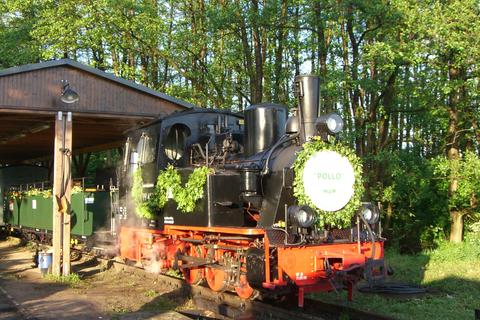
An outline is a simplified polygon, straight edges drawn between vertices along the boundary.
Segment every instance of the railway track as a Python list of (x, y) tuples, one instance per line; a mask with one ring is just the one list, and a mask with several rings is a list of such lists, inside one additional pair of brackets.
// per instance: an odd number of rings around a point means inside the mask
[[(130, 263), (126, 263), (118, 258), (110, 259), (97, 255), (92, 251), (84, 254), (104, 262), (108, 267), (113, 267), (117, 270), (122, 270), (130, 272), (142, 272), (147, 273), (155, 278), (159, 286), (177, 291), (178, 295), (192, 297), (192, 300), (196, 307), (201, 310), (209, 311), (209, 316), (206, 316), (199, 312), (194, 312), (186, 311), (182, 313), (194, 319), (235, 319), (242, 320), (265, 319), (292, 320), (292, 319), (307, 320), (314, 320), (337, 319), (341, 317), (346, 317), (351, 320), (393, 320), (394, 318), (360, 310), (347, 306), (324, 302), (308, 298), (305, 298), (305, 303), (303, 308), (297, 307), (297, 299), (276, 301), (260, 300), (243, 300), (234, 293), (226, 292), (215, 292), (206, 286), (198, 285), (189, 285), (182, 279), (163, 274), (155, 274), (149, 272), (139, 265), (134, 265)], [(214, 318), (210, 316), (213, 312)]]
[[(233, 293), (227, 292), (213, 292), (210, 288), (199, 285), (190, 285), (186, 283), (181, 279), (162, 274), (155, 274), (156, 280), (160, 286), (174, 290), (183, 295), (191, 296), (193, 301), (197, 308), (213, 312), (215, 319), (235, 319), (242, 320), (265, 319), (292, 320), (290, 319), (309, 320), (315, 320), (336, 319), (347, 316), (350, 320), (393, 320), (394, 318), (360, 310), (351, 307), (334, 304), (306, 298), (304, 308), (300, 308), (296, 306), (296, 299), (289, 301), (274, 302), (255, 300), (243, 300)], [(130, 265), (118, 260), (110, 260), (98, 258), (112, 264), (118, 270), (146, 272), (142, 267)], [(207, 319), (209, 318), (197, 314), (196, 319)]]

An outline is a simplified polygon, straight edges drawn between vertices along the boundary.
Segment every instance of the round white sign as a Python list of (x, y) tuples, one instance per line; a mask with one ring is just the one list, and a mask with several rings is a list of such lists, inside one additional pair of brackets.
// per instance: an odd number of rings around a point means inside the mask
[(315, 152), (305, 164), (303, 174), (303, 181), (305, 193), (317, 208), (326, 211), (337, 211), (343, 208), (350, 200), (354, 193), (354, 183), (355, 181), (354, 170), (347, 158), (334, 151), (326, 150)]

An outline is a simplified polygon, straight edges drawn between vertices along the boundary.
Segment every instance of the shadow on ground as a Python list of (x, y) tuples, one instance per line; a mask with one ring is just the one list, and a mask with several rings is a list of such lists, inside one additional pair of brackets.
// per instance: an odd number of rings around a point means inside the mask
[[(49, 319), (83, 320), (90, 319), (93, 314), (97, 318), (93, 305), (87, 301), (77, 301), (70, 296), (61, 293), (71, 288), (69, 284), (50, 281), (46, 279), (41, 280), (40, 271), (35, 266), (33, 262), (33, 249), (30, 255), (25, 252), (25, 246), (19, 240), (0, 240), (3, 244), (0, 248), (0, 285), (16, 302), (20, 304), (20, 310), (28, 316), (32, 318), (39, 317)], [(10, 245), (6, 245), (5, 241), (9, 241)]]
[[(188, 284), (184, 284), (176, 289), (163, 294), (159, 294), (153, 297), (153, 299), (139, 308), (139, 310), (135, 311), (117, 312), (112, 315), (112, 319), (130, 320), (139, 319), (186, 319), (184, 315), (174, 311), (178, 306), (182, 306), (188, 303), (191, 298), (191, 288)], [(197, 317), (197, 319), (205, 319), (201, 317)]]
[(397, 252), (387, 251), (386, 258), (388, 265), (393, 267), (394, 274), (387, 278), (387, 282), (399, 283), (426, 288), (426, 293), (418, 294), (399, 293), (394, 291), (387, 293), (355, 293), (353, 302), (348, 302), (346, 293), (342, 292), (338, 295), (334, 293), (325, 293), (312, 295), (312, 298), (327, 302), (331, 302), (391, 317), (395, 319), (420, 319), (424, 320), (445, 319), (475, 319), (475, 313), (480, 307), (480, 270), (478, 266), (480, 262), (480, 255), (478, 258), (472, 257), (468, 254), (451, 250), (439, 253), (422, 253), (413, 255), (399, 254)]

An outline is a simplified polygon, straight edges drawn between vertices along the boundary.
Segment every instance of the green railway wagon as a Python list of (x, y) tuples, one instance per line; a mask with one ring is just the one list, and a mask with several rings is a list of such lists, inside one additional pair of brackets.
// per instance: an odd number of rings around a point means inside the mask
[[(109, 230), (111, 221), (110, 216), (111, 212), (110, 207), (110, 193), (107, 191), (96, 191), (92, 192), (82, 191), (72, 194), (71, 207), (71, 223), (72, 227), (71, 232), (73, 236), (88, 237), (92, 235), (95, 231), (104, 229)], [(25, 195), (14, 199), (9, 199), (9, 205), (5, 214), (6, 223), (18, 228), (27, 228), (42, 232), (51, 232), (52, 228), (53, 215), (53, 198), (40, 195)]]
[(48, 169), (44, 167), (32, 165), (14, 165), (12, 166), (6, 166), (0, 167), (0, 225), (2, 225), (9, 219), (3, 215), (8, 215), (8, 203), (4, 200), (11, 186), (15, 186), (28, 184), (33, 181), (46, 181), (48, 178)]

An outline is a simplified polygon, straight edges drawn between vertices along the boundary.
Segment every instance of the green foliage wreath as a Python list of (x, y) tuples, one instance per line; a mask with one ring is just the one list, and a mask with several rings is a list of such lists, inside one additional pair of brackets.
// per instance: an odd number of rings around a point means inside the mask
[(184, 188), (183, 185), (182, 187), (180, 174), (174, 167), (170, 165), (163, 171), (159, 175), (157, 179), (156, 189), (155, 193), (156, 197), (156, 203), (159, 208), (163, 208), (169, 198), (173, 198), (177, 204), (177, 208), (183, 212), (187, 213), (192, 212), (195, 208), (197, 200), (201, 199), (203, 197), (204, 189), (208, 174), (211, 173), (212, 169), (204, 167), (195, 168), (188, 178)]
[(183, 187), (180, 174), (173, 166), (169, 166), (159, 173), (154, 193), (146, 201), (143, 197), (143, 182), (140, 168), (136, 170), (133, 176), (132, 197), (136, 206), (136, 214), (143, 218), (152, 219), (156, 210), (164, 207), (170, 197), (177, 203), (177, 209), (185, 213), (189, 213), (194, 211), (197, 201), (203, 197), (204, 189), (208, 174), (212, 173), (212, 169), (205, 167), (195, 168), (193, 172), (189, 175), (188, 180)]
[[(295, 175), (294, 184), (294, 195), (297, 199), (300, 205), (307, 205), (316, 211), (317, 215), (317, 224), (321, 227), (327, 225), (331, 227), (341, 228), (345, 228), (350, 226), (352, 218), (360, 207), (364, 189), (362, 178), (362, 163), (351, 148), (340, 143), (330, 144), (323, 142), (319, 137), (315, 137), (303, 145), (303, 150), (299, 152), (293, 166)], [(303, 183), (303, 172), (306, 163), (314, 153), (323, 150), (328, 150), (336, 152), (347, 158), (353, 167), (355, 180), (354, 185), (354, 194), (348, 203), (340, 210), (333, 212), (325, 211), (320, 209), (315, 206), (309, 196), (306, 195)]]

